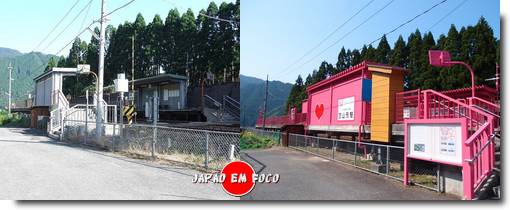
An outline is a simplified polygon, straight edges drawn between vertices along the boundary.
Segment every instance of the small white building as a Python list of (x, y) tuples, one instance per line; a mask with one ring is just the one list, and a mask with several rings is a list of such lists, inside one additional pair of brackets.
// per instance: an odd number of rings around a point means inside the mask
[(31, 127), (36, 128), (39, 121), (43, 120), (46, 117), (50, 118), (50, 111), (55, 108), (60, 108), (69, 105), (62, 92), (62, 88), (63, 78), (66, 76), (75, 76), (77, 72), (77, 68), (52, 68), (51, 70), (43, 73), (35, 78), (34, 77), (35, 85), (35, 96), (31, 112), (32, 116), (31, 123)]

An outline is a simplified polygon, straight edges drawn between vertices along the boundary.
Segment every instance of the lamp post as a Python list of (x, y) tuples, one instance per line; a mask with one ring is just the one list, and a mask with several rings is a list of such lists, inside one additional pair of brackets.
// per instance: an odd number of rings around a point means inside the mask
[(454, 65), (461, 65), (468, 69), (470, 71), (471, 77), (471, 87), (472, 97), (475, 97), (475, 78), (474, 71), (471, 67), (471, 66), (464, 62), (460, 61), (451, 61), (451, 57), (449, 52), (447, 51), (433, 50), (429, 50), (429, 61), (430, 65), (437, 67), (450, 67)]

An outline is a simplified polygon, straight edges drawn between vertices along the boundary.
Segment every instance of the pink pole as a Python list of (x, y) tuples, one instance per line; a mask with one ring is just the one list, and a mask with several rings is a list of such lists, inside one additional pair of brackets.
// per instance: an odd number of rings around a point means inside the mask
[(472, 91), (472, 97), (475, 97), (475, 78), (474, 71), (471, 67), (471, 66), (463, 62), (459, 61), (449, 61), (451, 62), (446, 62), (446, 64), (456, 64), (461, 65), (465, 67), (469, 70), (471, 75)]
[(405, 137), (404, 144), (404, 168), (403, 181), (405, 186), (407, 186), (409, 184), (408, 175), (409, 171), (408, 170), (408, 125), (404, 120), (404, 133), (405, 131), (404, 139)]

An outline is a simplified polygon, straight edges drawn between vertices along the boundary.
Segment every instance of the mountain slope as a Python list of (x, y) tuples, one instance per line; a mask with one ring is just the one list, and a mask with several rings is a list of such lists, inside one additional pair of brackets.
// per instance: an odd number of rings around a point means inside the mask
[[(260, 110), (263, 110), (265, 91), (265, 81), (257, 78), (241, 75), (240, 76), (241, 114), (241, 125), (247, 127), (255, 125)], [(281, 115), (286, 113), (285, 106), (288, 96), (293, 85), (288, 83), (283, 83), (279, 81), (269, 81), (269, 88), (268, 103), (267, 110), (268, 116)]]
[(0, 58), (4, 57), (6, 58), (10, 58), (21, 55), (21, 54), (23, 54), (18, 51), (13, 49), (8, 48), (4, 48), (0, 47)]
[[(10, 50), (10, 57), (5, 53), (4, 56), (0, 56), (0, 76), (0, 108), (3, 108), (7, 106), (8, 96), (6, 93), (8, 90), (8, 66), (11, 62), (13, 67), (12, 74), (12, 102), (13, 102), (27, 98), (27, 94), (33, 92), (35, 87), (33, 79), (42, 73), (52, 55), (47, 55), (33, 52), (29, 53), (16, 55), (15, 50)], [(9, 50), (4, 50), (6, 53)]]

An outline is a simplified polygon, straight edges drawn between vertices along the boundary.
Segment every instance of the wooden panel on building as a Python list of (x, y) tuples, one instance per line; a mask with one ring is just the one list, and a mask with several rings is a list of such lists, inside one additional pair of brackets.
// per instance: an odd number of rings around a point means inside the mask
[(50, 114), (49, 107), (47, 106), (40, 106), (38, 107), (32, 107), (31, 112), (31, 119), (30, 128), (34, 128), (43, 129), (45, 128), (43, 127), (38, 126), (38, 121), (40, 117), (48, 117), (49, 119)]
[(379, 142), (389, 143), (391, 136), (391, 126), (394, 121), (394, 115), (393, 115), (395, 107), (394, 100), (395, 102), (395, 93), (403, 90), (403, 72), (399, 70), (393, 70), (390, 68), (369, 68), (372, 73), (372, 100), (371, 111), (372, 115), (371, 122), (371, 140)]

